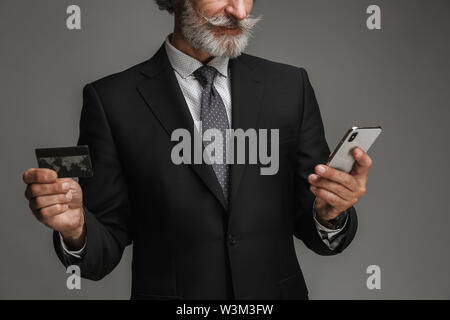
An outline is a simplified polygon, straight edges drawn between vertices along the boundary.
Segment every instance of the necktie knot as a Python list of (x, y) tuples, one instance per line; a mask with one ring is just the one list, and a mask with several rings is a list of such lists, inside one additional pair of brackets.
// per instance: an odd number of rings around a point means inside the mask
[(213, 82), (215, 77), (216, 76), (218, 71), (214, 67), (206, 65), (197, 69), (193, 74), (203, 87), (207, 86), (208, 85), (212, 85)]

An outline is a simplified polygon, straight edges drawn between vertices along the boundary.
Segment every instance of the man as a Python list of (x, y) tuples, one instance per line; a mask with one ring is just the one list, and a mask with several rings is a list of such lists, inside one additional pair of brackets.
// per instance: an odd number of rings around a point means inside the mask
[[(94, 172), (94, 178), (80, 179), (79, 184), (71, 179), (58, 179), (54, 170), (30, 169), (24, 173), (24, 180), (28, 185), (25, 193), (33, 213), (42, 222), (54, 230), (55, 249), (64, 265), (78, 264), (85, 278), (99, 280), (111, 272), (120, 260), (125, 247), (133, 242), (132, 299), (308, 299), (308, 291), (295, 253), (293, 236), (299, 238), (312, 250), (321, 255), (332, 255), (342, 252), (353, 239), (357, 226), (356, 212), (353, 206), (364, 193), (371, 160), (362, 150), (356, 149), (353, 154), (357, 161), (351, 175), (325, 166), (329, 152), (315, 95), (305, 70), (243, 54), (252, 30), (259, 19), (250, 16), (253, 0), (156, 0), (160, 8), (174, 13), (175, 29), (152, 59), (127, 70), (87, 85), (84, 89), (84, 103), (81, 117), (79, 144), (90, 146)], [(253, 164), (205, 163), (175, 164), (170, 157), (174, 146), (171, 136), (176, 129), (185, 129), (193, 135), (213, 129), (222, 133), (229, 129), (279, 129), (279, 157), (279, 170), (273, 175), (261, 175), (261, 163)]]

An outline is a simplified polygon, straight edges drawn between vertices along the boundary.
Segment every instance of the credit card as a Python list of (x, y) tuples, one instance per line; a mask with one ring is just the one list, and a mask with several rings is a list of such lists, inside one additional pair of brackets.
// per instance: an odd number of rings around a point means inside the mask
[(59, 178), (65, 178), (69, 177), (72, 178), (77, 177), (82, 178), (94, 176), (88, 146), (72, 146), (74, 147), (50, 148), (45, 148), (35, 149), (35, 152), (39, 168), (46, 168), (51, 169), (57, 172)]

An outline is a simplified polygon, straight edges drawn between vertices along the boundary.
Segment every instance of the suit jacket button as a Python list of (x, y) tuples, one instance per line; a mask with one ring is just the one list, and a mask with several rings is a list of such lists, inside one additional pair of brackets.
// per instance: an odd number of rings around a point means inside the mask
[(231, 235), (229, 235), (229, 241), (230, 245), (235, 245), (237, 242), (237, 240), (235, 236)]

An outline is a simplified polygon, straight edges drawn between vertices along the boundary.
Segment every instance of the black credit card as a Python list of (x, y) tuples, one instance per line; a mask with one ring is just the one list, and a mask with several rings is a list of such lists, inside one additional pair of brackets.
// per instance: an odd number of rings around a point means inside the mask
[(35, 152), (39, 168), (46, 168), (51, 169), (57, 172), (58, 178), (77, 177), (83, 178), (85, 177), (93, 177), (93, 171), (88, 146), (76, 146), (72, 147), (54, 148), (35, 149)]

